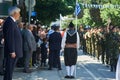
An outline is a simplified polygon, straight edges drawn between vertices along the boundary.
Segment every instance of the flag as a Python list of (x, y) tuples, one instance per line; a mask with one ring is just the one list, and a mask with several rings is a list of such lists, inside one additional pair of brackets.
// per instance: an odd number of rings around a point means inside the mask
[(75, 12), (76, 17), (80, 12), (81, 10), (79, 3), (76, 3)]
[(60, 20), (64, 20), (64, 18), (60, 13)]

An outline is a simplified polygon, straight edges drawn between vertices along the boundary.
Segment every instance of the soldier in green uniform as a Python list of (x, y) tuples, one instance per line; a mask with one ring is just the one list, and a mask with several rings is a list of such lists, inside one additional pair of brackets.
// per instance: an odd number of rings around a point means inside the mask
[(106, 51), (105, 47), (106, 49), (105, 40), (105, 29), (103, 27), (101, 33), (102, 34), (101, 41), (101, 50), (102, 48), (101, 52), (101, 56), (102, 64), (106, 63), (104, 62), (105, 60), (105, 51), (106, 53), (105, 49)]
[(93, 29), (92, 32), (91, 36), (92, 42), (92, 55), (95, 59), (95, 44), (96, 38), (95, 29)]
[(113, 27), (112, 22), (111, 24), (111, 19), (108, 19), (108, 24), (106, 28), (106, 32), (105, 36), (106, 42), (105, 40), (106, 48), (106, 55), (105, 53), (106, 57), (106, 61), (107, 67), (110, 63), (110, 57), (112, 46), (112, 42), (111, 44), (112, 40), (112, 34), (111, 36), (112, 32), (113, 31), (111, 31)]
[(84, 49), (84, 39), (83, 34), (84, 36), (84, 30), (82, 26), (83, 25), (81, 25), (78, 31), (80, 39), (80, 45), (81, 45), (80, 49), (83, 49), (83, 54), (85, 52)]
[(91, 45), (91, 36), (90, 29), (87, 29), (87, 32), (85, 33), (86, 45), (87, 49), (87, 53), (91, 55), (91, 47), (90, 49)]
[(118, 44), (119, 40), (118, 38), (119, 36), (117, 32), (116, 33), (116, 28), (112, 28), (111, 35), (112, 38), (111, 45), (112, 43), (111, 48), (110, 61), (111, 71), (116, 71), (116, 67), (118, 58), (119, 50), (119, 42)]
[(83, 34), (83, 42), (82, 40), (83, 48), (83, 53), (86, 54), (87, 54), (87, 50), (86, 43), (85, 33), (87, 32), (86, 29), (84, 29)]
[(96, 50), (96, 56), (98, 60), (99, 60), (101, 53), (101, 39), (102, 35), (100, 31), (101, 31), (101, 29), (97, 29), (96, 36), (96, 48), (97, 52)]

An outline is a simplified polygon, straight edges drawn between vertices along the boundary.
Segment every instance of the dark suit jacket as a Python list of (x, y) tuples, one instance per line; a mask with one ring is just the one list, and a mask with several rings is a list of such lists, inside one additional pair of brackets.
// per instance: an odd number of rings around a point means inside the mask
[(61, 45), (62, 37), (60, 33), (56, 32), (55, 32), (51, 34), (50, 33), (49, 40), (49, 48), (52, 50), (60, 50), (61, 49)]
[(5, 57), (9, 56), (11, 54), (9, 53), (15, 52), (17, 58), (18, 57), (22, 57), (23, 56), (22, 47), (22, 38), (19, 28), (17, 26), (16, 22), (13, 21), (11, 17), (8, 17), (3, 25), (3, 33), (5, 41), (4, 52), (5, 50)]
[(28, 29), (24, 29), (22, 33), (23, 33), (23, 50), (28, 52), (29, 51), (33, 51), (31, 52), (36, 51), (36, 44), (35, 39), (33, 35)]
[(47, 54), (47, 49), (46, 44), (48, 43), (43, 42), (41, 45), (41, 54)]

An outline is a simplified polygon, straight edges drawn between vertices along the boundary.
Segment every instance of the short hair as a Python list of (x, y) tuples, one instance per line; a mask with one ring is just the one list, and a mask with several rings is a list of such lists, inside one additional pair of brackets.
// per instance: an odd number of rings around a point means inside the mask
[(70, 28), (74, 28), (75, 27), (73, 23), (71, 22), (70, 22), (68, 27)]
[(27, 28), (29, 29), (34, 26), (32, 25), (34, 24), (27, 24)]
[(10, 7), (8, 10), (8, 13), (10, 16), (14, 14), (16, 12), (20, 12), (20, 8), (19, 8), (15, 6), (12, 6), (14, 7)]

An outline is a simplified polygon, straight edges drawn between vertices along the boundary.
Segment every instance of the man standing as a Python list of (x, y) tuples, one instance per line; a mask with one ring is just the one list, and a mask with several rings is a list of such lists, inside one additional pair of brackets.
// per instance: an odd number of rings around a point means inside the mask
[(23, 56), (22, 51), (22, 37), (19, 29), (16, 23), (16, 20), (18, 20), (20, 16), (20, 9), (16, 7), (11, 7), (11, 9), (10, 7), (8, 11), (9, 13), (9, 17), (8, 17), (3, 25), (3, 31), (4, 39), (5, 43), (4, 48), (5, 64), (5, 69), (4, 80), (12, 80), (12, 76), (14, 68), (18, 59), (18, 58)]
[(51, 35), (50, 33), (49, 40), (49, 52), (50, 50), (49, 57), (49, 68), (47, 69), (52, 70), (52, 67), (57, 67), (59, 71), (60, 70), (61, 70), (60, 56), (60, 52), (61, 46), (62, 37), (60, 33), (61, 32), (57, 32), (59, 31), (59, 26), (58, 25), (54, 25), (54, 31)]
[(64, 77), (67, 78), (71, 78), (69, 79), (76, 78), (74, 76), (76, 61), (77, 63), (77, 50), (78, 50), (80, 45), (80, 41), (78, 33), (75, 29), (74, 25), (71, 21), (68, 27), (69, 28), (64, 34), (63, 39), (62, 37), (62, 41), (61, 48), (62, 46), (62, 51), (64, 51), (64, 59), (67, 73), (68, 74)]
[(25, 60), (24, 71), (26, 73), (30, 73), (31, 71), (29, 68), (29, 64), (30, 60), (32, 57), (33, 51), (36, 51), (36, 44), (35, 39), (32, 33), (33, 29), (33, 25), (29, 24), (31, 25), (27, 25), (27, 28), (23, 30), (23, 51), (25, 56)]

